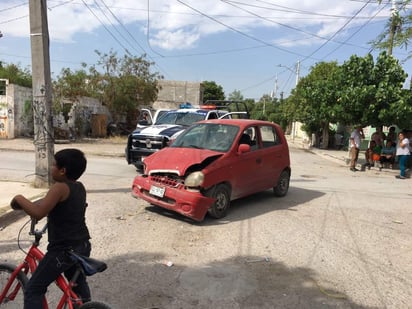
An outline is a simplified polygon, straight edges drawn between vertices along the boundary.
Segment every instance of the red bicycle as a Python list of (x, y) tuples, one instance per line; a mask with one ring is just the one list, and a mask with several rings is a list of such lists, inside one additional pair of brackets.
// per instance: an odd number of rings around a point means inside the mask
[[(47, 222), (41, 230), (34, 229), (37, 222), (34, 218), (24, 224), (19, 233), (18, 240), (18, 246), (26, 255), (22, 263), (17, 266), (9, 263), (0, 263), (0, 308), (6, 308), (8, 304), (12, 308), (23, 308), (24, 304), (24, 297), (23, 293), (28, 280), (28, 275), (34, 272), (37, 266), (39, 261), (43, 258), (44, 254), (38, 247), (41, 239), (47, 228)], [(72, 288), (75, 284), (76, 280), (81, 273), (90, 276), (98, 272), (104, 271), (107, 267), (104, 262), (70, 252), (67, 253), (71, 255), (72, 259), (76, 261), (77, 269), (72, 279), (69, 282), (62, 273), (55, 282), (62, 293), (62, 295), (57, 304), (56, 309), (72, 309), (76, 308), (83, 309), (112, 309), (106, 303), (94, 301), (83, 303), (81, 299), (73, 292)], [(34, 236), (34, 240), (27, 253), (20, 245), (20, 235), (23, 229), (30, 221), (31, 225), (29, 235)], [(43, 302), (43, 308), (48, 309), (49, 305), (45, 295)]]

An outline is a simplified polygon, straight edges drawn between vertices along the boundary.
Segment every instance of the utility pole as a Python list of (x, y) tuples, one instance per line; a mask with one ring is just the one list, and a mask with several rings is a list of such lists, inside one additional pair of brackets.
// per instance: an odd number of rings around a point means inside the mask
[(300, 76), (300, 61), (299, 59), (296, 65), (296, 77), (295, 86), (297, 86), (299, 82)]
[(34, 186), (39, 188), (49, 186), (52, 180), (51, 175), (51, 167), (54, 154), (54, 135), (52, 123), (51, 107), (52, 103), (52, 91), (50, 67), (49, 44), (49, 40), (47, 16), (47, 5), (46, 0), (29, 0), (30, 31), (31, 45), (32, 67), (33, 112), (34, 122), (35, 169), (35, 177)]
[[(283, 67), (296, 74), (295, 86), (297, 86), (299, 82), (300, 76), (300, 60), (298, 60), (295, 71), (288, 67), (283, 65), (278, 65), (279, 67)], [(293, 141), (295, 140), (296, 132), (296, 127), (297, 125), (295, 120), (292, 121), (292, 125), (291, 132)], [(283, 92), (280, 94), (282, 95), (281, 97), (283, 100)]]
[[(296, 65), (296, 75), (295, 86), (297, 86), (299, 82), (300, 76), (300, 61), (299, 59)], [(295, 138), (295, 137), (297, 133), (297, 122), (294, 120), (292, 124), (292, 138), (294, 142)]]
[(396, 30), (397, 30), (399, 18), (398, 14), (398, 10), (396, 0), (392, 0), (391, 16), (391, 20), (389, 34), (388, 43), (388, 55), (392, 55), (393, 51), (394, 38)]
[(277, 98), (278, 82), (278, 77), (276, 72), (275, 82), (274, 85), (274, 89), (272, 93), (272, 99), (275, 98)]

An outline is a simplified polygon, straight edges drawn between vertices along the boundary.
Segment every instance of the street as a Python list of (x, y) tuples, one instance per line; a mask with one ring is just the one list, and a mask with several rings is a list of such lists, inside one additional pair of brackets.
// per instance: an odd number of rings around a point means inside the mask
[[(116, 308), (352, 308), (411, 308), (412, 298), (412, 237), (411, 179), (396, 180), (393, 173), (385, 173), (374, 170), (352, 173), (346, 165), (325, 159), (306, 150), (291, 147), (292, 177), (288, 196), (276, 199), (269, 190), (237, 201), (233, 201), (227, 217), (218, 221), (208, 217), (200, 224), (132, 198), (130, 192), (135, 169), (127, 165), (124, 158), (89, 156), (87, 173), (80, 179), (88, 189), (88, 206), (87, 220), (92, 236), (92, 256), (107, 262), (108, 270), (89, 278), (94, 299), (108, 302)], [(0, 260), (16, 263), (25, 255), (17, 248), (17, 234), (27, 218), (22, 218), (0, 231)], [(12, 156), (5, 158), (6, 152), (0, 152), (0, 163), (15, 157), (19, 165), (0, 165), (0, 175), (22, 175), (33, 163), (32, 157), (13, 151)], [(29, 238), (26, 228), (21, 235), (27, 247)]]

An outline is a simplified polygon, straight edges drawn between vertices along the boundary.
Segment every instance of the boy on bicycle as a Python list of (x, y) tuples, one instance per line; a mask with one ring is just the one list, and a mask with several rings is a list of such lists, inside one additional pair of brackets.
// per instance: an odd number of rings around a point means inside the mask
[[(73, 261), (66, 252), (71, 250), (81, 255), (90, 256), (91, 247), (89, 232), (85, 222), (86, 200), (86, 190), (82, 183), (77, 181), (86, 169), (87, 161), (83, 152), (77, 149), (65, 149), (55, 153), (51, 173), (54, 183), (50, 188), (45, 197), (35, 202), (29, 200), (21, 195), (16, 195), (11, 202), (11, 208), (16, 209), (22, 209), (29, 215), (39, 220), (46, 216), (48, 221), (48, 241), (47, 252), (30, 279), (24, 292), (24, 308), (29, 309), (43, 308), (42, 300), (48, 286), (62, 273), (70, 280), (76, 269)], [(85, 277), (82, 273), (76, 281), (77, 286), (73, 287), (73, 291), (82, 298), (84, 302), (90, 301), (90, 291)]]

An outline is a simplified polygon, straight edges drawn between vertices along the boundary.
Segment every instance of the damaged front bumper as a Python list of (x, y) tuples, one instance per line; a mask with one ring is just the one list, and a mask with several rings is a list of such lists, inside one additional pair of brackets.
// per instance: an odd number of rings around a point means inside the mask
[(211, 207), (216, 200), (213, 198), (204, 196), (199, 191), (192, 191), (185, 189), (184, 185), (179, 183), (171, 183), (167, 185), (152, 180), (150, 176), (140, 175), (142, 176), (136, 176), (133, 182), (132, 191), (132, 195), (136, 198), (140, 198), (154, 205), (171, 210), (197, 221), (203, 221), (207, 211)]

